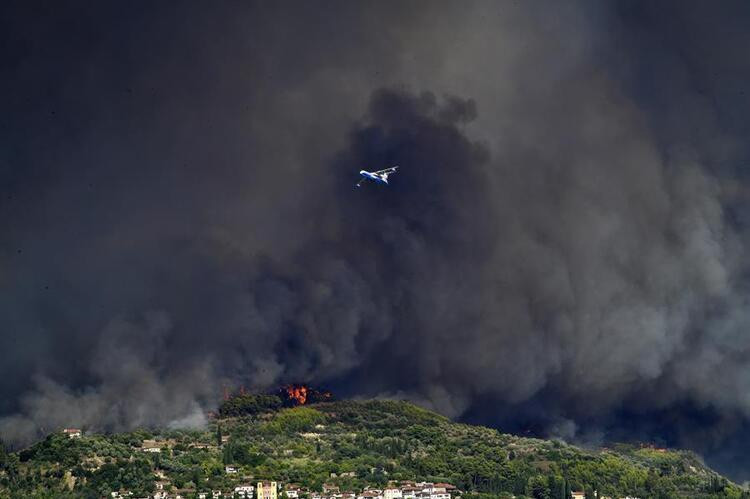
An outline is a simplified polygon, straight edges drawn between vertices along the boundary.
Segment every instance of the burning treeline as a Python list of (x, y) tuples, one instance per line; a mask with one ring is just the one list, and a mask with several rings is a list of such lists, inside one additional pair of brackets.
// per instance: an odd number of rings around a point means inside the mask
[(303, 405), (309, 403), (317, 403), (321, 402), (332, 401), (333, 397), (331, 392), (324, 390), (317, 390), (303, 384), (291, 384), (282, 387), (278, 390), (277, 394), (286, 406), (292, 406)]
[(247, 392), (243, 387), (230, 395), (228, 390), (224, 389), (224, 400), (219, 408), (219, 415), (223, 417), (249, 415), (275, 411), (283, 407), (292, 407), (314, 403), (334, 401), (332, 393), (328, 391), (315, 389), (303, 384), (289, 384), (281, 387), (273, 393), (261, 394)]

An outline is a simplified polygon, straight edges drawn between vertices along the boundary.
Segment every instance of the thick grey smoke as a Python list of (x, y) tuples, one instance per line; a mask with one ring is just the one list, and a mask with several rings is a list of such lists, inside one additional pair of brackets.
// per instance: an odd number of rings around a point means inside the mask
[[(4, 121), (0, 125), (0, 294), (0, 347), (9, 354), (0, 366), (1, 438), (19, 445), (66, 424), (107, 431), (153, 424), (198, 425), (225, 385), (264, 388), (291, 381), (321, 382), (353, 396), (407, 397), (450, 415), (516, 429), (537, 425), (537, 433), (592, 443), (612, 439), (656, 439), (698, 449), (741, 478), (723, 444), (750, 436), (750, 348), (746, 254), (747, 187), (740, 167), (747, 158), (746, 131), (748, 64), (727, 55), (726, 47), (749, 42), (739, 6), (679, 5), (680, 11), (643, 4), (381, 3), (368, 5), (242, 4), (128, 7), (127, 12), (98, 4), (48, 8), (11, 6), (3, 17), (3, 72), (14, 76), (0, 82)], [(390, 187), (353, 189), (358, 169), (401, 165)]]

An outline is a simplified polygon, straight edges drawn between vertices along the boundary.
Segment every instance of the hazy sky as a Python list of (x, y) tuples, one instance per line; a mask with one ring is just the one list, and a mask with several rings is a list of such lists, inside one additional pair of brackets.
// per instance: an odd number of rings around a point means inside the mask
[[(750, 5), (746, 2), (465, 2), (18, 2), (0, 5), (0, 350), (0, 438), (18, 445), (67, 424), (105, 431), (154, 424), (201, 425), (204, 411), (214, 407), (224, 385), (266, 389), (288, 381), (321, 384), (344, 396), (409, 398), (455, 418), (589, 445), (616, 440), (641, 440), (694, 449), (736, 481), (750, 479), (746, 450), (750, 442), (750, 285), (748, 278), (750, 84)], [(390, 186), (355, 186), (359, 169), (378, 169), (400, 164)]]

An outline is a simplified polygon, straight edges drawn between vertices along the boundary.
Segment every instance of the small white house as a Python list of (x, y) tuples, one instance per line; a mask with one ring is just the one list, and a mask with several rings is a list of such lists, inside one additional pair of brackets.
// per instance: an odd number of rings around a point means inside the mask
[(228, 474), (236, 474), (238, 471), (239, 470), (235, 467), (231, 466), (226, 466), (225, 468), (225, 472)]
[(383, 494), (384, 499), (400, 499), (403, 497), (402, 490), (397, 488), (388, 488), (384, 489)]
[(154, 453), (161, 453), (161, 444), (154, 440), (144, 440), (141, 447), (143, 452)]
[(417, 493), (422, 491), (421, 490), (421, 489), (414, 486), (406, 486), (402, 488), (402, 498), (405, 499), (416, 499)]
[(67, 435), (70, 438), (80, 438), (83, 432), (79, 429), (73, 428), (67, 428), (63, 430), (63, 433)]

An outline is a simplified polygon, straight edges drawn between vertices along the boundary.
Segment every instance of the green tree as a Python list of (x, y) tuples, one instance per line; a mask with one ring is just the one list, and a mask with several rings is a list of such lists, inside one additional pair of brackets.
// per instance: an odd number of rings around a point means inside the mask
[(526, 487), (526, 494), (535, 499), (550, 499), (550, 490), (548, 484), (548, 480), (542, 475), (534, 475), (529, 480)]
[(251, 394), (243, 394), (234, 396), (223, 402), (219, 408), (219, 414), (223, 417), (228, 417), (250, 415), (276, 411), (282, 407), (282, 400), (277, 396), (273, 395)]
[(235, 463), (235, 449), (233, 443), (229, 443), (224, 446), (222, 454), (223, 462), (225, 465), (229, 465)]

